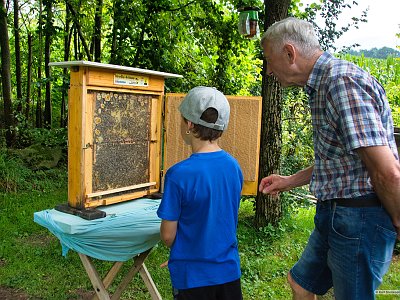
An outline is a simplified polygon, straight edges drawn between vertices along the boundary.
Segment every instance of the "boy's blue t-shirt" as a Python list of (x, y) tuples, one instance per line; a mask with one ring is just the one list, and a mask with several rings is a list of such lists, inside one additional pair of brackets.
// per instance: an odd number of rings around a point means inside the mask
[(178, 222), (176, 237), (171, 249), (168, 265), (173, 286), (178, 289), (184, 289), (221, 284), (236, 280), (241, 277), (240, 263), (236, 233), (241, 192), (243, 183), (243, 176), (239, 164), (230, 154), (222, 150), (217, 152), (201, 153), (194, 153), (189, 158), (174, 165), (166, 172), (163, 197), (157, 213), (161, 219)]

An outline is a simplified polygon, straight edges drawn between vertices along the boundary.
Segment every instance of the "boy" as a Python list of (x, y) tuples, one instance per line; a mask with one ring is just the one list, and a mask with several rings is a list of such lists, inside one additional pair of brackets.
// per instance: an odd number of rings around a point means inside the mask
[(236, 234), (241, 193), (243, 182), (243, 176), (239, 164), (233, 157), (218, 146), (218, 139), (227, 128), (230, 111), (230, 106), (225, 96), (219, 91), (214, 88), (201, 86), (191, 89), (183, 100), (179, 108), (182, 117), (181, 128), (182, 139), (192, 148), (192, 156), (172, 166), (167, 172), (165, 177), (163, 198), (158, 211), (158, 215), (162, 220), (160, 231), (162, 240), (171, 250), (168, 263), (172, 284), (174, 288), (174, 299), (235, 300), (242, 299), (240, 280), (240, 264)]

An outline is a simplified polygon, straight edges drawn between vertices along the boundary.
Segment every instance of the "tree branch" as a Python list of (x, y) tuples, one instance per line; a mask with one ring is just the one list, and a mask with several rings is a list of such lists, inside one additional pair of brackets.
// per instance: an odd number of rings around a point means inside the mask
[(77, 14), (75, 10), (71, 4), (68, 0), (66, 0), (66, 4), (71, 12), (73, 16), (73, 20), (78, 31), (79, 37), (85, 50), (87, 56), (89, 61), (91, 61), (92, 60), (89, 48), (84, 37), (82, 33), (81, 28), (79, 23)]

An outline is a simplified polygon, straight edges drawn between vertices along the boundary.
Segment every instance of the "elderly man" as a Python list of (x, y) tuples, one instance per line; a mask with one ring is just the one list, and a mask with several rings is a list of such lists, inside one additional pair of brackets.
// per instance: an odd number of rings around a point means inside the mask
[(396, 237), (400, 237), (400, 167), (393, 132), (393, 124), (390, 108), (383, 88), (371, 75), (349, 62), (337, 59), (327, 52), (322, 51), (312, 25), (306, 21), (290, 17), (274, 24), (264, 33), (261, 40), (264, 56), (267, 63), (267, 74), (276, 77), (283, 87), (294, 86), (304, 87), (309, 97), (312, 118), (315, 164), (290, 176), (272, 175), (261, 179), (259, 191), (273, 195), (310, 183), (310, 190), (318, 199), (315, 218), (315, 228), (301, 257), (288, 274), (288, 280), (293, 292), (293, 299), (316, 299), (316, 295), (325, 294), (333, 285), (336, 300), (374, 299), (375, 291), (381, 283), (383, 275), (387, 272), (391, 259)]

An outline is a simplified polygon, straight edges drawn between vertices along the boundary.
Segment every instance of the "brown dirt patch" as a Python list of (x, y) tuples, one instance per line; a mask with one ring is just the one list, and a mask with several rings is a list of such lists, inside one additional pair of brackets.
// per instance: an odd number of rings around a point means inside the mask
[(32, 299), (25, 293), (24, 292), (17, 289), (13, 289), (8, 287), (2, 286), (0, 284), (0, 299), (5, 300), (25, 300)]
[(71, 292), (69, 296), (71, 300), (73, 299), (86, 300), (91, 300), (93, 297), (95, 293), (94, 291), (89, 291), (81, 289), (77, 289), (77, 290)]
[[(30, 296), (21, 290), (8, 287), (0, 285), (0, 299), (3, 300), (43, 300), (40, 298)], [(70, 299), (77, 300), (88, 300), (92, 299), (94, 295), (94, 291), (87, 291), (82, 289), (78, 289), (70, 293)]]
[(0, 259), (0, 267), (4, 267), (6, 264), (6, 260), (4, 259)]
[(33, 234), (29, 236), (23, 238), (24, 243), (29, 245), (36, 246), (43, 246), (49, 244), (49, 242), (50, 242), (56, 239), (56, 237), (55, 236), (44, 233), (40, 232), (42, 233)]

